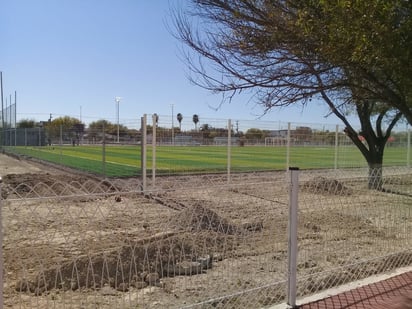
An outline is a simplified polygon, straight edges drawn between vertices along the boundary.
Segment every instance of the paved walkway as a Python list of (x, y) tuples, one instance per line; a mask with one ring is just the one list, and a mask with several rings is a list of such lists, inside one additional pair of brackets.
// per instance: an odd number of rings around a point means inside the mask
[(308, 303), (300, 305), (298, 309), (345, 309), (349, 308), (364, 309), (412, 309), (412, 271), (411, 271), (377, 282), (365, 285), (345, 292)]

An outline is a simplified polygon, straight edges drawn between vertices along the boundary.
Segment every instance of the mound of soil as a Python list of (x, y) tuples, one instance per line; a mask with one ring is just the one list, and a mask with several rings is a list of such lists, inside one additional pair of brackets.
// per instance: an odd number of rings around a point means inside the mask
[(223, 252), (230, 242), (230, 239), (223, 239), (221, 235), (212, 232), (195, 234), (180, 232), (165, 232), (137, 241), (133, 244), (92, 256), (83, 256), (74, 261), (70, 261), (59, 266), (51, 268), (41, 272), (32, 279), (22, 279), (15, 287), (16, 291), (23, 292), (30, 292), (40, 295), (47, 291), (52, 289), (75, 290), (84, 288), (99, 289), (108, 286), (119, 291), (127, 291), (130, 286), (141, 288), (151, 285), (159, 285), (161, 277), (170, 277), (178, 275), (196, 275), (204, 272), (212, 266), (213, 251)]
[(62, 196), (81, 194), (92, 194), (117, 192), (117, 190), (114, 186), (106, 181), (101, 181), (82, 175), (59, 174), (39, 173), (24, 173), (22, 174), (9, 174), (3, 177), (2, 195), (3, 199), (9, 196), (14, 197), (24, 198)]
[(195, 232), (204, 231), (212, 231), (225, 234), (232, 235), (237, 233), (243, 230), (243, 227), (232, 224), (226, 219), (220, 216), (215, 212), (210, 209), (199, 204), (187, 208), (178, 213), (175, 217), (172, 218), (171, 225), (183, 230)]
[(114, 248), (92, 256), (88, 255), (42, 271), (30, 278), (23, 279), (15, 285), (15, 289), (19, 292), (30, 292), (40, 295), (51, 289), (75, 290), (84, 288), (101, 289), (108, 286), (119, 291), (126, 291), (131, 287), (142, 288), (148, 285), (160, 285), (160, 278), (181, 275), (194, 275), (203, 273), (212, 266), (213, 257), (219, 260), (223, 259), (231, 248), (235, 247), (237, 238), (234, 234), (243, 231), (250, 231), (249, 226), (238, 226), (230, 223), (213, 211), (198, 204), (181, 211), (170, 218), (168, 231), (135, 241), (119, 248)]
[(335, 179), (330, 179), (323, 177), (317, 177), (313, 179), (304, 183), (302, 187), (303, 190), (310, 193), (320, 194), (335, 195), (341, 195), (339, 196), (348, 195), (352, 195), (352, 189), (347, 187), (341, 182)]

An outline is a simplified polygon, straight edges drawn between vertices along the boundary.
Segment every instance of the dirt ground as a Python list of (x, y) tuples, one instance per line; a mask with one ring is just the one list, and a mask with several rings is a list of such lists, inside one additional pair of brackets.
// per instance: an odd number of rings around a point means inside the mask
[[(0, 173), (2, 177), (5, 283), (5, 308), (176, 308), (213, 299), (196, 308), (257, 308), (284, 301), (286, 289), (285, 281), (287, 272), (287, 246), (288, 186), (284, 173), (269, 173), (233, 175), (230, 185), (222, 175), (186, 176), (157, 178), (156, 183), (149, 182), (147, 194), (142, 194), (140, 179), (102, 179), (36, 163), (0, 155)], [(300, 195), (298, 272), (304, 279), (298, 292), (303, 295), (412, 262), (412, 255), (389, 256), (372, 264), (362, 263), (365, 258), (387, 255), (404, 249), (410, 243), (409, 234), (412, 228), (409, 198), (368, 191), (364, 181), (343, 176), (338, 180), (323, 172), (318, 175), (304, 175)], [(412, 183), (410, 175), (395, 176), (390, 184), (397, 183), (404, 188)], [(338, 271), (329, 271), (347, 264), (352, 265)]]
[(4, 154), (0, 154), (0, 175), (4, 177), (6, 175), (11, 174), (34, 173), (38, 173), (42, 171), (42, 166), (27, 162), (24, 160), (20, 160), (10, 156)]

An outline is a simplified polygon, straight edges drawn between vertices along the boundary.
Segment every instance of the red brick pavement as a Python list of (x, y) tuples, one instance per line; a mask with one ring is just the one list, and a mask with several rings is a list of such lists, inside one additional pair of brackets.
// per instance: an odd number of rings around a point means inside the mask
[(328, 297), (323, 299), (299, 306), (299, 309), (344, 309), (348, 308), (367, 309), (412, 309), (412, 271), (392, 277), (388, 279), (347, 291), (340, 294)]

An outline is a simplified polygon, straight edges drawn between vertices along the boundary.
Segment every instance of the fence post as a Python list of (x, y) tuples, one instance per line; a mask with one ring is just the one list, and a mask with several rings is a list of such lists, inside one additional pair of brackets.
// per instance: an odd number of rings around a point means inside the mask
[(299, 180), (299, 168), (295, 167), (290, 167), (289, 169), (291, 178), (290, 176), (289, 199), (289, 208), (288, 231), (288, 290), (287, 303), (290, 308), (296, 308), (297, 280), (297, 259), (298, 245), (297, 241), (298, 223), (297, 216), (298, 218), (298, 202)]
[(106, 143), (105, 126), (103, 121), (102, 129), (103, 133), (102, 146), (102, 171), (104, 176), (106, 176)]
[(228, 125), (228, 133), (227, 158), (227, 182), (230, 183), (231, 181), (231, 119), (229, 119), (228, 122), (227, 127)]
[(335, 171), (338, 167), (338, 152), (339, 140), (338, 142), (339, 134), (339, 125), (336, 125), (335, 134), (335, 144), (334, 167)]
[(146, 152), (147, 134), (147, 116), (145, 113), (141, 119), (141, 128), (142, 132), (141, 149), (141, 161), (142, 181), (142, 190), (144, 194), (146, 191), (146, 164), (146, 156), (147, 150)]
[(409, 169), (410, 165), (410, 152), (411, 144), (410, 146), (411, 142), (411, 131), (408, 125), (407, 128), (407, 166)]
[(291, 131), (291, 124), (292, 123), (288, 122), (287, 140), (286, 151), (286, 170), (288, 170), (290, 162), (290, 149)]
[(152, 142), (152, 184), (153, 190), (155, 187), (156, 169), (156, 139), (157, 123), (156, 118), (158, 117), (154, 114), (153, 113), (152, 120), (153, 127)]
[[(59, 142), (60, 148), (59, 146), (60, 159), (60, 163), (62, 163), (63, 159), (62, 149), (63, 143), (63, 128), (61, 124), (59, 128), (60, 130)], [(104, 132), (103, 135), (104, 137)]]
[(0, 308), (3, 308), (3, 299), (4, 281), (3, 274), (4, 270), (3, 251), (3, 227), (2, 222), (3, 202), (3, 198), (1, 193), (3, 184), (2, 183), (2, 178), (0, 175)]

